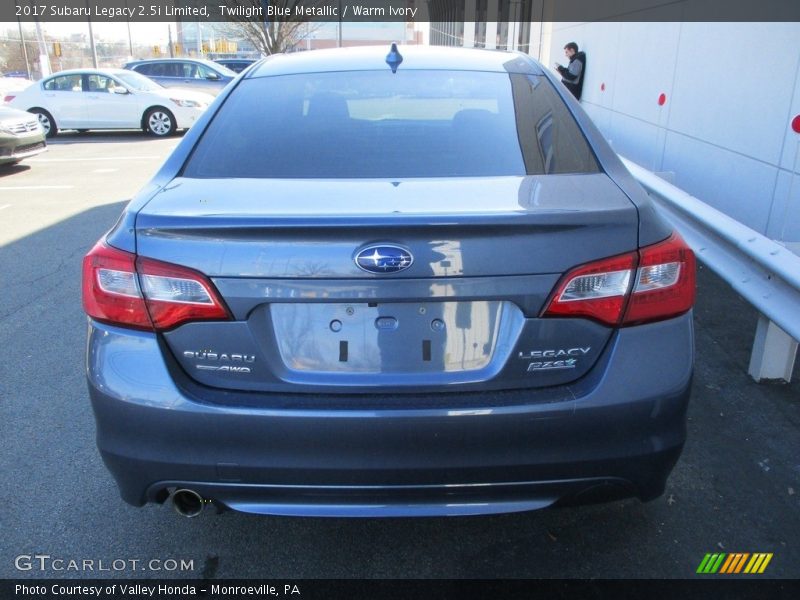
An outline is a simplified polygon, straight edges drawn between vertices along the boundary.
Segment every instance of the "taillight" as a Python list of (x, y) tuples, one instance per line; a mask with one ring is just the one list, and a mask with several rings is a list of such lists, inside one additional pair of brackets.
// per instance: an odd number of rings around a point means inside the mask
[(133, 254), (107, 246), (100, 240), (83, 259), (83, 310), (94, 319), (138, 329), (153, 329), (136, 276), (135, 258)]
[(696, 266), (694, 253), (677, 233), (674, 234), (664, 241), (641, 249), (637, 274), (623, 324), (628, 325), (665, 319), (685, 313), (694, 306)]
[(187, 321), (206, 320), (228, 320), (231, 316), (209, 280), (200, 273), (191, 269), (146, 258), (140, 257), (135, 261), (140, 283), (149, 314), (156, 329), (160, 330), (169, 329)]
[(542, 316), (584, 317), (596, 320), (609, 325), (617, 325), (620, 321), (630, 287), (632, 274), (635, 270), (637, 257), (636, 253), (629, 253), (594, 262), (574, 268), (560, 281), (549, 305)]
[(13, 95), (9, 94), (9, 95), (4, 96), (3, 101), (5, 103), (9, 103), (17, 96)]
[(687, 312), (694, 304), (695, 272), (695, 258), (692, 252), (676, 232), (667, 239), (634, 252), (600, 260), (574, 268), (561, 279), (543, 313), (542, 317), (583, 317), (593, 319), (611, 326), (623, 326), (666, 319)]
[(111, 247), (100, 241), (85, 257), (83, 263), (83, 304), (85, 312), (92, 318), (117, 325), (148, 330), (166, 330), (186, 322), (196, 320), (230, 320), (230, 314), (211, 283), (204, 275), (191, 269), (142, 257)]

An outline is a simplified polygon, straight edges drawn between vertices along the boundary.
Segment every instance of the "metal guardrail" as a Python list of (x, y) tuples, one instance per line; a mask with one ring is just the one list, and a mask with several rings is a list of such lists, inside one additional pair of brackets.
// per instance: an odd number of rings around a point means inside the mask
[(630, 172), (649, 193), (660, 213), (671, 222), (694, 251), (699, 259), (726, 281), (761, 313), (751, 358), (749, 372), (756, 381), (775, 379), (790, 381), (800, 337), (800, 257), (781, 245), (706, 204), (651, 172), (624, 158), (620, 157)]

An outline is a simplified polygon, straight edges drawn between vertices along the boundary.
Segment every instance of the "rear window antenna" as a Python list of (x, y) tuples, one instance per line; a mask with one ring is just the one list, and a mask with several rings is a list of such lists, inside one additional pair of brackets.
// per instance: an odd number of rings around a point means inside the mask
[(402, 55), (398, 52), (397, 44), (393, 42), (389, 53), (386, 57), (386, 63), (390, 66), (393, 73), (396, 73), (399, 66), (402, 63), (403, 59)]

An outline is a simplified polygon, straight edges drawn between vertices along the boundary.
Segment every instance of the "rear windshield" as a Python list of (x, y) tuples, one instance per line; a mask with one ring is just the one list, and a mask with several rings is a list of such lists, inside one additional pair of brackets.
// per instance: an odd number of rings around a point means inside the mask
[(598, 166), (584, 136), (550, 83), (543, 77), (491, 72), (399, 70), (395, 75), (389, 70), (301, 74), (242, 80), (209, 125), (184, 169), (184, 176), (198, 178), (389, 178), (493, 176), (599, 172)]

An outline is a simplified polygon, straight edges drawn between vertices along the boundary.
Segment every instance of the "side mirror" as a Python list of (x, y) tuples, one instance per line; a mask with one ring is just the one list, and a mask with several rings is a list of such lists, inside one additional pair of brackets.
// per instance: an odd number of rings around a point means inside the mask
[(126, 88), (119, 86), (115, 86), (117, 87), (112, 88), (112, 93), (117, 94), (124, 95), (129, 94), (129, 92)]
[(210, 72), (206, 77), (207, 80), (213, 80), (213, 81), (221, 79), (220, 75), (214, 72)]

